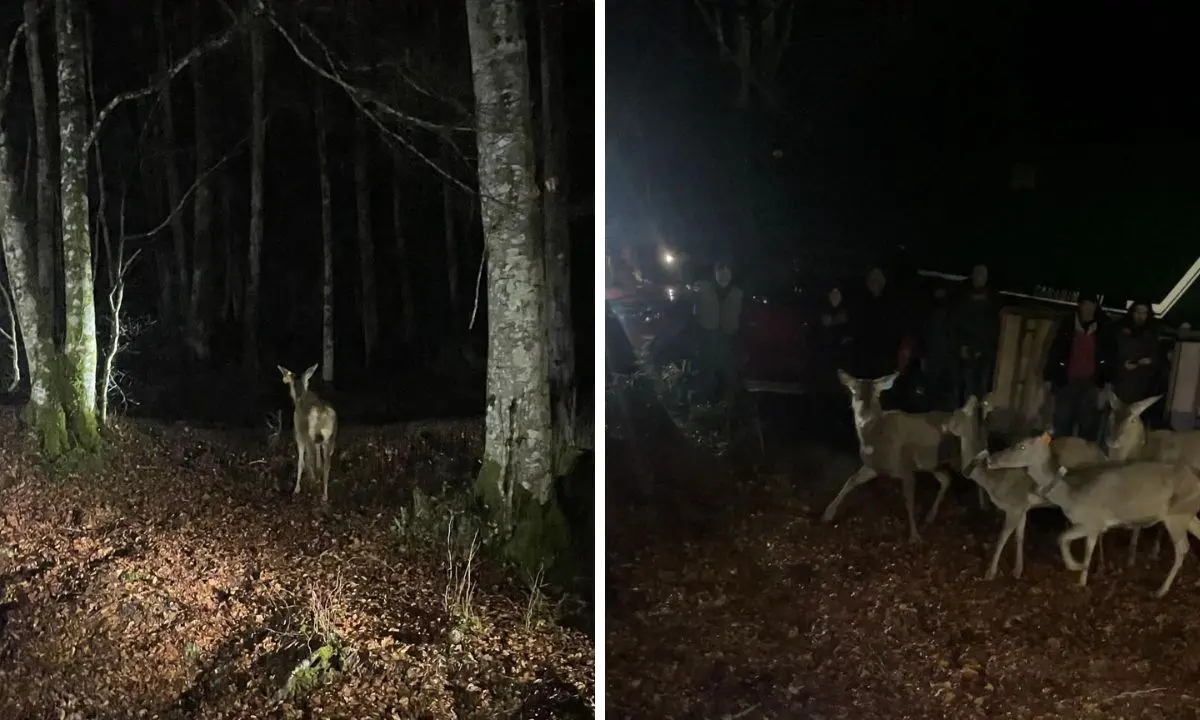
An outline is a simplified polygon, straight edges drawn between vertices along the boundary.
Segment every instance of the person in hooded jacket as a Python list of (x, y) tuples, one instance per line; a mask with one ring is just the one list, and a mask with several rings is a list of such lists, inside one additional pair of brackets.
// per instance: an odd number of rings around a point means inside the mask
[(1114, 369), (1113, 392), (1122, 402), (1127, 404), (1147, 398), (1155, 393), (1163, 375), (1165, 363), (1159, 340), (1159, 328), (1149, 301), (1137, 300), (1130, 307), (1126, 315), (1116, 327), (1116, 360)]
[(999, 339), (1001, 302), (998, 294), (988, 282), (988, 267), (981, 263), (974, 266), (969, 281), (961, 290), (950, 311), (949, 332), (952, 349), (957, 361), (957, 390), (956, 407), (962, 405), (968, 396), (983, 398), (992, 388)]

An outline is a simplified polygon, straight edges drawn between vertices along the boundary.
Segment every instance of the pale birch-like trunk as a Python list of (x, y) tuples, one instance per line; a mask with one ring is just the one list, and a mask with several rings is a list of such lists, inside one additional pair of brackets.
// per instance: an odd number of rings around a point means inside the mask
[[(210, 354), (208, 299), (211, 292), (209, 281), (212, 246), (212, 220), (213, 200), (211, 184), (202, 178), (213, 166), (212, 144), (209, 123), (208, 97), (205, 83), (203, 58), (197, 57), (191, 64), (194, 98), (195, 171), (198, 183), (194, 191), (193, 206), (193, 241), (189, 300), (187, 306), (185, 338), (195, 360), (207, 360)], [(202, 12), (199, 0), (192, 0), (192, 21), (194, 41), (198, 46), (202, 41)]]
[(55, 257), (55, 195), (52, 172), (53, 149), (50, 143), (51, 116), (46, 91), (46, 81), (40, 46), (39, 0), (25, 0), (23, 8), (26, 27), (26, 54), (33, 105), (36, 153), (36, 253), (39, 285), (53, 309), (56, 296)]
[(511, 558), (528, 569), (550, 564), (567, 543), (567, 529), (553, 493), (544, 263), (537, 231), (539, 213), (526, 36), (519, 0), (466, 0), (476, 113), (481, 210), (487, 251), (487, 307), (489, 340), (484, 456), (477, 487), (499, 526), (512, 532), (506, 550)]
[(402, 211), (403, 203), (403, 177), (399, 157), (394, 157), (393, 162), (392, 215), (394, 236), (396, 245), (396, 253), (403, 338), (406, 345), (410, 345), (414, 340), (416, 328), (415, 313), (415, 301), (408, 258)]
[(375, 256), (371, 222), (369, 166), (369, 134), (365, 119), (360, 116), (356, 120), (355, 128), (354, 175), (356, 191), (357, 223), (357, 234), (361, 275), (361, 307), (365, 356), (365, 362), (369, 365), (378, 340), (378, 311), (375, 270)]
[(577, 401), (575, 370), (575, 341), (572, 322), (570, 272), (571, 262), (567, 191), (569, 186), (566, 158), (566, 128), (562, 71), (563, 53), (561, 0), (539, 0), (539, 28), (541, 52), (541, 82), (543, 178), (542, 206), (547, 293), (547, 319), (549, 334), (549, 377), (554, 439), (555, 475), (569, 474), (576, 446), (575, 428)]
[(322, 379), (327, 387), (334, 382), (334, 285), (333, 260), (332, 195), (328, 164), (325, 104), (323, 91), (319, 79), (315, 85), (314, 116), (321, 201), (321, 222), (323, 257), (322, 354)]
[[(458, 300), (459, 261), (458, 256), (454, 190), (451, 182), (444, 179), (442, 184), (444, 237), (447, 261), (447, 274), (451, 316), (457, 318)], [(450, 153), (446, 151), (442, 154), (444, 166), (448, 164)]]
[(98, 440), (95, 412), (98, 356), (89, 216), (87, 142), (87, 106), (82, 29), (76, 0), (56, 0), (56, 13), (58, 64), (58, 109), (60, 144), (60, 196), (63, 230), (65, 318), (64, 369), (66, 373), (64, 392), (72, 434), (81, 447), (93, 450)]
[(259, 360), (258, 355), (258, 313), (261, 271), (261, 257), (264, 229), (263, 205), (264, 201), (263, 179), (265, 156), (265, 69), (264, 25), (258, 21), (251, 31), (252, 81), (252, 127), (251, 138), (250, 219), (248, 242), (248, 259), (243, 318), (243, 364), (248, 377), (257, 377)]
[[(174, 273), (165, 277), (172, 280), (173, 287), (168, 291), (174, 293), (173, 307), (165, 310), (174, 310), (178, 314), (170, 320), (176, 322), (186, 338), (186, 321), (190, 296), (188, 285), (189, 272), (185, 218), (183, 213), (176, 213), (171, 216), (170, 224), (174, 253)], [(170, 84), (165, 82), (160, 94), (162, 153), (165, 165), (165, 176), (169, 208), (179, 207), (182, 196), (181, 180), (176, 154), (177, 142)], [(155, 4), (155, 21), (158, 38), (158, 57), (159, 71), (165, 73), (171, 64), (170, 49), (164, 15), (164, 0), (157, 0)]]
[(20, 364), (20, 335), (18, 325), (9, 289), (0, 283), (0, 300), (3, 304), (5, 313), (6, 329), (0, 329), (0, 334), (6, 343), (8, 351), (7, 356), (9, 366), (8, 375), (8, 383), (5, 387), (5, 392), (10, 393), (14, 392), (20, 384), (21, 377)]

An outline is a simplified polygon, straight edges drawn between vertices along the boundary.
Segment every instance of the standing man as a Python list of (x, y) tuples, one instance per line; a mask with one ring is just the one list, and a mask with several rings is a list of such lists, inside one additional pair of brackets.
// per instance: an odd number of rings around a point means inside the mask
[(1052, 342), (1044, 372), (1047, 388), (1055, 393), (1054, 434), (1067, 436), (1074, 435), (1092, 441), (1097, 441), (1100, 420), (1099, 389), (1112, 378), (1116, 350), (1109, 320), (1098, 307), (1097, 298), (1092, 293), (1082, 293), (1079, 299), (1076, 312), (1062, 321)]
[(699, 283), (698, 294), (694, 311), (701, 331), (700, 350), (705, 374), (714, 394), (724, 390), (719, 396), (729, 403), (736, 397), (737, 385), (737, 338), (740, 327), (743, 293), (742, 289), (732, 283), (732, 273), (728, 263), (723, 260), (714, 263), (714, 280), (703, 280)]
[(974, 266), (969, 280), (951, 311), (950, 332), (951, 345), (957, 361), (957, 391), (956, 406), (961, 407), (969, 395), (983, 399), (991, 389), (1000, 330), (1000, 301), (998, 295), (988, 283), (988, 267), (980, 262)]
[(854, 376), (862, 378), (877, 378), (896, 371), (899, 351), (903, 334), (899, 324), (900, 317), (895, 307), (893, 294), (885, 291), (888, 282), (881, 268), (872, 267), (866, 277), (866, 294), (857, 306), (851, 312), (851, 333), (854, 345)]
[(1160, 350), (1157, 326), (1150, 303), (1138, 300), (1131, 305), (1125, 318), (1116, 327), (1116, 362), (1113, 391), (1123, 403), (1128, 404), (1147, 398), (1154, 394), (1164, 365)]

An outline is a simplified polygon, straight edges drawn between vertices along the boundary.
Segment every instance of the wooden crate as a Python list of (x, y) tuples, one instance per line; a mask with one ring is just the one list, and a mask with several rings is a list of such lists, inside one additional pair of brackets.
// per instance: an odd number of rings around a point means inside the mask
[(1042, 415), (1045, 400), (1043, 372), (1052, 339), (1063, 313), (1037, 308), (1005, 308), (1001, 314), (1001, 326), (993, 385), (993, 402), (997, 410), (992, 425), (998, 430), (1021, 431), (1031, 429), (1046, 420)]

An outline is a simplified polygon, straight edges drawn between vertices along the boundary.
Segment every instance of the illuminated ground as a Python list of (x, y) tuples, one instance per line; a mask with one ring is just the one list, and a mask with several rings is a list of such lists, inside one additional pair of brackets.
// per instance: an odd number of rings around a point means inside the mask
[[(1025, 578), (981, 579), (1000, 520), (976, 510), (974, 488), (958, 483), (920, 546), (908, 545), (899, 485), (879, 481), (850, 495), (833, 527), (814, 519), (854, 467), (852, 458), (819, 449), (774, 450), (760, 476), (745, 459), (724, 467), (669, 433), (669, 424), (629, 404), (624, 410), (639, 417), (641, 431), (607, 442), (607, 691), (609, 718), (1196, 718), (1200, 714), (1200, 597), (1193, 586), (1200, 574), (1195, 555), (1190, 557), (1169, 596), (1158, 602), (1151, 597), (1170, 563), (1166, 547), (1156, 564), (1145, 557), (1133, 572), (1123, 569), (1126, 535), (1115, 531), (1108, 540), (1110, 564), (1080, 590), (1057, 558), (1054, 539), (1064, 520), (1053, 510), (1036, 511), (1027, 534)], [(919, 508), (928, 508), (937, 485), (930, 479), (919, 485)], [(1012, 568), (1008, 554), (1001, 570)]]
[[(310, 486), (296, 499), (280, 495), (277, 485), (293, 477), (294, 454), (286, 444), (268, 452), (261, 437), (138, 422), (123, 425), (106, 471), (98, 477), (55, 479), (42, 472), (27, 451), (12, 408), (0, 413), (0, 718), (101, 717), (253, 717), (398, 718), (591, 717), (594, 642), (585, 633), (566, 628), (572, 608), (547, 601), (530, 606), (528, 588), (482, 563), (469, 618), (447, 606), (446, 543), (402, 548), (390, 526), (414, 481), (435, 488), (443, 479), (470, 476), (478, 456), (481, 428), (469, 421), (345, 432), (331, 490), (334, 512), (325, 516)], [(321, 633), (335, 633), (353, 666), (306, 697), (274, 701), (296, 664), (322, 643)]]

